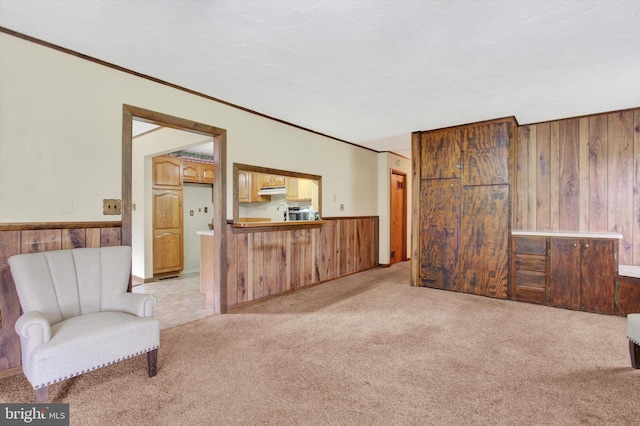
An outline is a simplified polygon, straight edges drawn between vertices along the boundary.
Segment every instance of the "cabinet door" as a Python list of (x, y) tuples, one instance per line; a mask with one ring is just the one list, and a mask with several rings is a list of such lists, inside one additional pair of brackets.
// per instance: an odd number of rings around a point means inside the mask
[(426, 132), (421, 135), (421, 179), (429, 179), (458, 178), (461, 174), (461, 130), (457, 129), (451, 129), (449, 130)]
[(459, 246), (460, 238), (459, 234), (460, 218), (460, 179), (442, 179), (440, 180), (421, 180), (421, 206), (422, 212), (420, 222), (420, 285), (435, 288), (459, 291)]
[(203, 183), (208, 183), (213, 184), (214, 182), (214, 168), (213, 164), (205, 163), (204, 163), (200, 165), (200, 181)]
[(475, 186), (463, 188), (463, 201), (464, 210), (461, 220), (461, 287), (463, 292), (498, 298), (508, 298), (509, 266), (508, 239), (509, 235), (509, 185), (497, 185), (495, 186)]
[(472, 185), (490, 185), (509, 184), (508, 168), (510, 129), (510, 123), (493, 123), (466, 127), (464, 130), (462, 147), (463, 153), (463, 167), (462, 182), (463, 186)]
[(615, 246), (616, 241), (604, 239), (586, 239), (582, 241), (581, 254), (581, 309), (585, 311), (606, 314), (613, 314), (615, 310), (614, 304), (615, 282), (615, 278), (617, 274), (617, 264)]
[(549, 238), (549, 245), (550, 252), (549, 261), (549, 266), (547, 282), (547, 304), (552, 306), (570, 309), (579, 310), (581, 306), (580, 295), (580, 240), (568, 238)]
[(153, 274), (161, 274), (171, 272), (178, 272), (183, 269), (183, 237), (182, 230), (183, 224), (182, 191), (155, 189), (153, 195)]
[(251, 188), (251, 184), (250, 173), (242, 171), (238, 171), (238, 202), (249, 202), (250, 200)]
[(199, 164), (194, 162), (187, 161), (183, 161), (182, 169), (183, 179), (184, 182), (190, 182), (195, 183), (199, 182), (200, 178)]
[(152, 162), (152, 183), (154, 187), (175, 188), (182, 188), (182, 161), (179, 157), (159, 156), (157, 157), (153, 157)]

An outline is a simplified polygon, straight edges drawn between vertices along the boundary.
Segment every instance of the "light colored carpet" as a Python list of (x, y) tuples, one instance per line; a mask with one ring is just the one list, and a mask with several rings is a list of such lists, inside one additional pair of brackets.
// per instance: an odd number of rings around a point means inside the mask
[[(146, 377), (146, 358), (142, 356), (51, 386), (52, 402), (69, 402), (72, 425), (210, 425), (214, 424), (347, 425), (429, 424), (434, 425), (632, 425), (640, 420), (640, 371), (630, 369), (624, 318), (600, 315), (408, 286), (408, 262), (385, 268), (378, 268), (235, 311), (229, 315), (209, 317), (162, 331), (157, 377)], [(36, 396), (24, 378), (20, 376), (0, 381), (0, 402), (34, 402)]]

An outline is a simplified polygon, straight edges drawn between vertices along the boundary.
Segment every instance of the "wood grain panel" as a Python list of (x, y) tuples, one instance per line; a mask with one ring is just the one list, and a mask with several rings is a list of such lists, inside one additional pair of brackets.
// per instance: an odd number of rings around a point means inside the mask
[(264, 261), (264, 252), (263, 239), (264, 233), (258, 232), (249, 234), (248, 244), (249, 256), (249, 267), (252, 272), (249, 277), (249, 288), (253, 290), (253, 300), (259, 299), (264, 296), (264, 282), (265, 278)]
[(29, 253), (56, 250), (60, 250), (62, 247), (62, 237), (60, 229), (45, 229), (41, 230), (26, 230), (22, 232), (22, 244), (21, 253)]
[(230, 225), (225, 227), (227, 246), (227, 254), (226, 258), (227, 264), (227, 305), (232, 306), (238, 303), (238, 292), (237, 261), (237, 238), (234, 238)]
[(100, 228), (89, 228), (87, 229), (86, 230), (86, 247), (93, 248), (95, 248), (100, 247), (101, 241), (101, 235)]
[(5, 231), (0, 233), (0, 296), (0, 308), (2, 316), (2, 326), (0, 329), (0, 372), (12, 368), (19, 366), (21, 362), (20, 355), (20, 342), (18, 337), (14, 330), (15, 324), (21, 313), (20, 306), (8, 263), (7, 262), (8, 258), (21, 252), (21, 231)]
[(530, 193), (529, 188), (529, 175), (532, 168), (531, 164), (535, 164), (535, 157), (531, 160), (530, 153), (530, 137), (531, 129), (536, 126), (523, 126), (519, 127), (516, 151), (516, 167), (515, 180), (517, 191), (514, 198), (514, 208), (515, 212), (514, 225), (515, 229), (530, 229), (534, 227), (534, 224), (529, 222), (530, 213), (529, 202)]
[(278, 254), (279, 245), (278, 242), (278, 232), (267, 232), (262, 233), (263, 245), (263, 263), (264, 267), (263, 274), (263, 295), (267, 296), (279, 293), (278, 292), (279, 266), (280, 264)]
[(590, 141), (589, 122), (588, 118), (583, 117), (579, 119), (578, 137), (579, 163), (578, 169), (579, 171), (579, 189), (578, 200), (579, 208), (578, 227), (580, 231), (587, 231), (589, 228), (589, 214), (590, 186), (589, 182), (590, 172), (590, 149), (589, 145)]
[(559, 225), (560, 229), (578, 229), (579, 223), (579, 200), (578, 196), (579, 192), (580, 177), (578, 168), (579, 162), (578, 142), (579, 138), (578, 132), (579, 128), (579, 123), (577, 119), (562, 120), (559, 127), (560, 131), (560, 178), (558, 195), (559, 199)]
[(112, 246), (116, 246), (120, 245), (121, 237), (121, 228), (100, 228), (100, 246), (103, 247)]
[(535, 171), (535, 189), (532, 207), (534, 214), (532, 221), (535, 225), (536, 229), (551, 229), (551, 209), (550, 200), (551, 186), (549, 169), (551, 160), (551, 128), (549, 124), (544, 123), (537, 126), (535, 134), (536, 140), (536, 149), (531, 166)]
[(633, 152), (633, 111), (624, 111), (608, 115), (609, 138), (608, 155), (610, 182), (608, 186), (609, 190), (608, 199), (608, 226), (610, 231), (619, 232), (623, 235), (619, 248), (620, 264), (633, 264), (633, 189), (633, 165), (634, 161)]
[(233, 236), (236, 240), (237, 249), (235, 263), (237, 271), (237, 302), (240, 303), (252, 300), (253, 294), (253, 290), (249, 291), (248, 276), (249, 262), (248, 255), (248, 234), (234, 234)]
[(549, 171), (550, 191), (550, 198), (549, 203), (551, 216), (550, 225), (551, 230), (560, 230), (559, 216), (560, 204), (559, 200), (560, 194), (560, 123), (556, 121), (550, 123), (551, 132), (550, 167)]
[(589, 136), (590, 140), (589, 151), (589, 231), (601, 231), (608, 230), (608, 123), (608, 119), (606, 115), (598, 115), (589, 118)]
[(62, 229), (62, 249), (70, 249), (86, 247), (86, 229)]

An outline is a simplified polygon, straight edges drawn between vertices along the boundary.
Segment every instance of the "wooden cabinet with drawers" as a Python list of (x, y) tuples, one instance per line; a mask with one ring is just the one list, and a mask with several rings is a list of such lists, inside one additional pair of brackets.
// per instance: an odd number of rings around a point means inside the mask
[(514, 236), (512, 243), (512, 270), (511, 291), (512, 299), (517, 300), (576, 310), (607, 314), (615, 314), (615, 285), (618, 268), (617, 263), (618, 238), (607, 238), (581, 237), (576, 233), (562, 237), (554, 236)]

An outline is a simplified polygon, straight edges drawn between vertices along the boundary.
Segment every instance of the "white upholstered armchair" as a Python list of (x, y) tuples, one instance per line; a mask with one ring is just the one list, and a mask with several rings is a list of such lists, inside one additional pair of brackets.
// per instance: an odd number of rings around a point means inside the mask
[(151, 316), (157, 300), (152, 296), (127, 292), (131, 263), (131, 248), (126, 246), (86, 248), (15, 255), (8, 259), (23, 313), (16, 323), (15, 328), (20, 337), (23, 372), (36, 391), (37, 402), (48, 402), (48, 385), (58, 382), (139, 354), (147, 353), (148, 363), (148, 376), (156, 375), (157, 351), (159, 344), (159, 322)]

